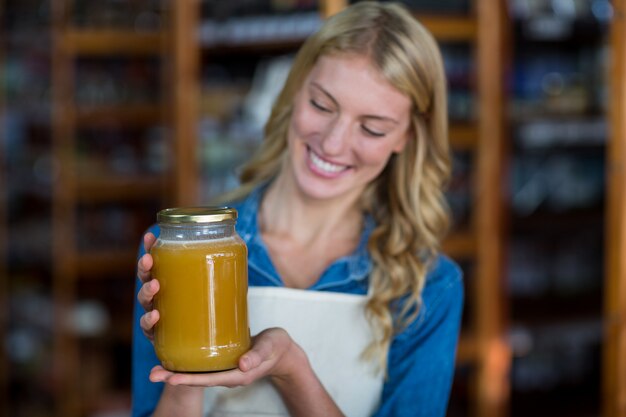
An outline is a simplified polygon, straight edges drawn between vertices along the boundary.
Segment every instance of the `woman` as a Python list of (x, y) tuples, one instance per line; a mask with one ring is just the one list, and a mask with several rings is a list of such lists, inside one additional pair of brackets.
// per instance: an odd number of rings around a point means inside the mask
[(250, 304), (257, 322), (252, 349), (241, 357), (238, 370), (207, 374), (175, 374), (160, 367), (149, 341), (160, 314), (151, 305), (160, 285), (150, 277), (152, 258), (147, 254), (159, 231), (154, 227), (146, 234), (138, 265), (139, 291), (136, 311), (133, 360), (133, 415), (246, 415), (289, 414), (295, 416), (375, 415), (380, 416), (445, 416), (452, 377), (462, 309), (463, 288), (459, 268), (438, 252), (449, 222), (443, 191), (451, 171), (447, 133), (445, 77), (440, 53), (431, 35), (400, 5), (359, 2), (331, 18), (302, 47), (265, 128), (266, 137), (259, 151), (241, 172), (242, 186), (229, 197), (239, 212), (237, 229), (249, 247)]

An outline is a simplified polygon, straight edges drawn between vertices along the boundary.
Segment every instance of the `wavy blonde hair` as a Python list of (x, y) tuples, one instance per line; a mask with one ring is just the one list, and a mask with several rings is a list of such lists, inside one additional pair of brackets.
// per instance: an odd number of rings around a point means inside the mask
[(418, 313), (427, 272), (440, 248), (440, 243), (449, 226), (449, 213), (444, 196), (444, 188), (449, 178), (451, 168), (449, 151), (445, 73), (439, 49), (431, 34), (402, 6), (390, 3), (360, 2), (329, 18), (320, 30), (306, 41), (296, 56), (283, 90), (277, 99), (265, 128), (265, 138), (256, 154), (242, 169), (240, 176), (242, 186), (226, 197), (231, 200), (244, 197), (261, 184), (271, 181), (278, 175), (287, 152), (287, 133), (293, 108), (293, 99), (321, 55), (355, 53), (368, 57), (390, 84), (410, 98), (412, 103), (411, 128), (412, 135), (403, 151), (392, 156), (382, 173), (367, 188), (361, 198), (362, 210), (374, 217), (376, 225), (369, 239), (368, 248), (373, 260), (373, 269), (370, 276), (370, 298), (366, 307), (367, 316), (376, 332), (376, 338), (364, 353), (368, 357), (376, 356), (384, 369), (387, 353), (393, 334), (415, 319)]

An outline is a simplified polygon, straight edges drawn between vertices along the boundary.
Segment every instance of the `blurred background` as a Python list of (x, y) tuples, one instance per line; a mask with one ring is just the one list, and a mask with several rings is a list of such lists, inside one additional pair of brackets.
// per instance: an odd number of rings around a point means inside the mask
[[(330, 15), (349, 1), (283, 0), (1, 0), (0, 9), (0, 415), (15, 417), (61, 416), (120, 417), (130, 415), (130, 356), (135, 254), (143, 232), (154, 221), (157, 210), (175, 205), (200, 204), (237, 184), (237, 169), (261, 141), (263, 124), (299, 44)], [(467, 300), (449, 416), (608, 416), (603, 356), (609, 342), (606, 336), (607, 238), (607, 157), (609, 150), (610, 59), (617, 45), (608, 35), (619, 5), (608, 0), (411, 0), (403, 1), (434, 34), (442, 48), (449, 84), (449, 108), (455, 172), (447, 195), (454, 215), (454, 228), (444, 247), (464, 268)]]

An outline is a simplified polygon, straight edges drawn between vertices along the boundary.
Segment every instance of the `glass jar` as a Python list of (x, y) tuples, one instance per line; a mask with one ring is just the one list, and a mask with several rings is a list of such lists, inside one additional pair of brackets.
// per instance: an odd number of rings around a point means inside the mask
[(160, 288), (154, 299), (154, 306), (161, 316), (155, 326), (154, 341), (155, 351), (164, 368), (171, 371), (188, 372), (200, 372), (217, 371), (236, 368), (240, 356), (250, 348), (247, 303), (247, 247), (235, 230), (237, 211), (232, 208), (193, 207), (165, 209), (156, 214), (161, 233), (150, 252), (154, 261), (152, 274), (159, 282)]

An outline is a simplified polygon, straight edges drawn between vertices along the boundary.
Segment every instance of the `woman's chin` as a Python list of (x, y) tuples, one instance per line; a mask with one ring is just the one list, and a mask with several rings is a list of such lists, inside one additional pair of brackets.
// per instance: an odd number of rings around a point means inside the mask
[(348, 187), (347, 182), (336, 179), (331, 179), (307, 176), (307, 178), (303, 178), (299, 181), (297, 181), (298, 187), (301, 193), (308, 198), (316, 200), (330, 200), (349, 194), (352, 188)]

